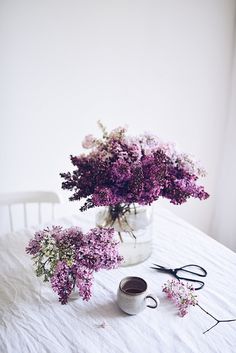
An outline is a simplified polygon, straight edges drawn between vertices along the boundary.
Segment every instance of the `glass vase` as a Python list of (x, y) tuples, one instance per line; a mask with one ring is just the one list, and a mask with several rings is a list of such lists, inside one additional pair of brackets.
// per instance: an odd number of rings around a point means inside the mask
[(77, 287), (75, 286), (72, 291), (68, 299), (69, 302), (72, 302), (79, 299), (80, 297), (80, 295)]
[(116, 237), (119, 242), (119, 252), (124, 258), (124, 262), (120, 265), (124, 267), (137, 264), (143, 262), (151, 255), (152, 249), (152, 232), (153, 206), (142, 206), (133, 204), (131, 205), (119, 205), (106, 207), (99, 211), (96, 216), (96, 225), (103, 227), (110, 227), (114, 228)]

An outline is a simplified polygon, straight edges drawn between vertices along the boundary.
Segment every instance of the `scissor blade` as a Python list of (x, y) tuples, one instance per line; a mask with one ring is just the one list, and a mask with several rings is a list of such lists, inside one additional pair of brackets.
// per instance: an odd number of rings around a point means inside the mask
[(154, 266), (161, 269), (167, 269), (165, 267), (157, 264), (153, 264), (153, 266)]
[(171, 273), (172, 270), (156, 264), (152, 264), (155, 265), (151, 267), (151, 268), (156, 270), (160, 272)]

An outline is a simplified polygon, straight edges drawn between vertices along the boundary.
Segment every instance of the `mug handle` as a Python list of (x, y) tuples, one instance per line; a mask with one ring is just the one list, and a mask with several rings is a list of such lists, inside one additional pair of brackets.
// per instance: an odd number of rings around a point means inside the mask
[(153, 300), (155, 304), (153, 305), (147, 305), (147, 307), (152, 308), (154, 309), (158, 307), (160, 303), (159, 299), (156, 297), (155, 299), (152, 295), (148, 295), (144, 298), (147, 299), (151, 299)]

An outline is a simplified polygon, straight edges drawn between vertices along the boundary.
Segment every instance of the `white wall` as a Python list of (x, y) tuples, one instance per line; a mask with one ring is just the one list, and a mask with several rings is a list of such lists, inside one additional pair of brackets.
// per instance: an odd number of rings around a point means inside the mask
[(59, 191), (65, 200), (68, 194), (60, 189), (61, 180), (58, 173), (70, 169), (69, 155), (81, 153), (81, 140), (85, 134), (98, 132), (96, 122), (99, 118), (110, 128), (128, 123), (131, 133), (141, 133), (145, 130), (150, 130), (165, 139), (177, 141), (183, 150), (195, 154), (207, 168), (208, 174), (205, 184), (212, 197), (206, 201), (192, 200), (185, 205), (170, 207), (177, 213), (202, 229), (208, 231), (214, 204), (218, 162), (228, 98), (233, 35), (235, 0), (146, 0), (140, 1), (122, 0), (116, 1), (106, 0), (62, 1), (2, 0), (0, 12), (1, 59), (0, 72), (1, 78), (0, 113), (1, 119), (0, 142), (0, 155), (1, 175), (0, 192), (20, 190), (49, 189)]
[(234, 59), (233, 64), (232, 79), (230, 101), (228, 114), (228, 118), (225, 123), (223, 147), (220, 154), (220, 161), (221, 161), (217, 181), (216, 206), (212, 218), (210, 232), (215, 236), (213, 237), (236, 252), (236, 191), (235, 187), (236, 163), (236, 154), (235, 156), (236, 148), (236, 36), (235, 38)]

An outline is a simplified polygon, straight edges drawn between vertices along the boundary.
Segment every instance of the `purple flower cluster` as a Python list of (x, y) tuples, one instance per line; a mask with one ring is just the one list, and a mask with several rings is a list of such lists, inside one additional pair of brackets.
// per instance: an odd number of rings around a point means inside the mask
[(74, 287), (77, 286), (81, 297), (85, 300), (89, 300), (91, 296), (91, 290), (94, 271), (98, 271), (102, 269), (109, 269), (116, 268), (123, 259), (118, 253), (117, 242), (113, 239), (114, 233), (114, 229), (110, 228), (95, 228), (84, 234), (79, 227), (73, 227), (66, 229), (56, 226), (54, 226), (50, 229), (48, 228), (43, 231), (36, 232), (34, 238), (30, 241), (25, 251), (32, 256), (36, 269), (37, 276), (44, 276), (45, 281), (51, 281), (52, 288), (59, 295), (59, 300), (62, 304), (66, 304), (71, 293)]
[(85, 199), (85, 203), (81, 208), (82, 211), (95, 206), (112, 206), (120, 204), (129, 204), (136, 203), (144, 205), (150, 204), (154, 201), (161, 197), (169, 199), (172, 204), (181, 204), (191, 197), (198, 198), (201, 200), (208, 198), (209, 194), (205, 192), (203, 187), (196, 184), (199, 176), (205, 176), (205, 171), (189, 156), (185, 154), (177, 152), (173, 144), (163, 143), (158, 137), (146, 134), (138, 137), (127, 137), (125, 128), (118, 128), (108, 133), (102, 125), (103, 133), (103, 139), (97, 139), (90, 135), (86, 137), (83, 146), (92, 150), (86, 155), (71, 156), (71, 161), (75, 168), (74, 172), (60, 173), (64, 180), (61, 188), (70, 190), (74, 193), (70, 198), (71, 201), (76, 200)]
[(163, 292), (165, 292), (167, 296), (167, 298), (174, 302), (178, 309), (179, 316), (183, 317), (184, 316), (188, 313), (188, 307), (191, 306), (195, 306), (198, 302), (197, 297), (195, 294), (195, 290), (192, 285), (187, 284), (189, 283), (184, 284), (182, 281), (174, 280), (168, 280), (163, 286)]

